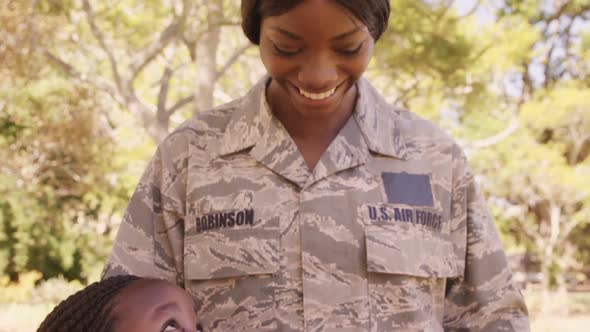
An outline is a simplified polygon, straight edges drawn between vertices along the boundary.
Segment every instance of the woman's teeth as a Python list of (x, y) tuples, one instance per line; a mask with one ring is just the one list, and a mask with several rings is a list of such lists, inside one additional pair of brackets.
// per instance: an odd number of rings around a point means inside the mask
[(300, 94), (309, 99), (314, 100), (320, 100), (325, 99), (329, 97), (335, 93), (336, 88), (334, 88), (328, 91), (320, 93), (312, 93), (305, 91), (300, 88), (299, 89)]

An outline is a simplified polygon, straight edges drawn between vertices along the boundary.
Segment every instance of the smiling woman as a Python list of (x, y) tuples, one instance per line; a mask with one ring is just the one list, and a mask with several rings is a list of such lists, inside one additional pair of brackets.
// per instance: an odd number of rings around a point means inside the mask
[(182, 125), (160, 145), (130, 202), (105, 271), (105, 276), (133, 273), (145, 276), (163, 278), (184, 286), (194, 299), (199, 321), (207, 331), (440, 331), (447, 330), (492, 331), (528, 331), (527, 309), (510, 273), (498, 234), (461, 148), (435, 125), (403, 109), (393, 108), (363, 76), (375, 44), (387, 26), (390, 0), (242, 0), (243, 29), (247, 37), (260, 48), (260, 55), (268, 74), (241, 99), (199, 114)]
[[(370, 1), (365, 4), (356, 1), (326, 2), (313, 1), (303, 6), (297, 6), (301, 1), (274, 2), (270, 1), (244, 1), (243, 9), (246, 17), (260, 17), (265, 18), (259, 21), (244, 19), (243, 26), (248, 38), (260, 46), (261, 58), (272, 79), (269, 83), (266, 94), (270, 107), (292, 137), (311, 170), (353, 112), (357, 92), (354, 86), (365, 70), (371, 57), (375, 42), (386, 28), (387, 22), (388, 3), (384, 1)], [(252, 8), (253, 3), (258, 3), (257, 7)]]

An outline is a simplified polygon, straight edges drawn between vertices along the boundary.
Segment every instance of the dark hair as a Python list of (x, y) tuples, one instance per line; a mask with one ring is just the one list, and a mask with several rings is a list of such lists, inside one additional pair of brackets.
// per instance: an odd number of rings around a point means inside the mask
[[(305, 0), (242, 0), (241, 6), (242, 24), (242, 28), (247, 38), (254, 44), (259, 44), (260, 40), (260, 32), (262, 19), (267, 17), (280, 15), (288, 11)], [(381, 37), (382, 33), (386, 30), (390, 13), (390, 7), (389, 0), (333, 0), (338, 4), (351, 12), (367, 26), (371, 34), (376, 41)]]
[(95, 332), (108, 332), (112, 330), (114, 323), (112, 312), (113, 305), (112, 300), (118, 293), (132, 283), (140, 278), (136, 276), (115, 276), (98, 282), (96, 282), (81, 290), (59, 303), (40, 325), (37, 332), (74, 332), (78, 331)]

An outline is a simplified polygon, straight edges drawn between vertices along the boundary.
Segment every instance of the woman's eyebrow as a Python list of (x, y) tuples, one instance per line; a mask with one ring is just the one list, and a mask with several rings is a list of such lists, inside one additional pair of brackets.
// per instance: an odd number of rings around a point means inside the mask
[(338, 35), (330, 39), (333, 41), (340, 40), (345, 38), (356, 33), (357, 32), (362, 30), (362, 27), (360, 26), (356, 26), (355, 28), (349, 31)]
[(298, 35), (286, 30), (279, 27), (270, 27), (271, 30), (273, 30), (277, 31), (290, 38), (295, 40), (299, 40), (303, 39), (302, 37)]
[[(291, 39), (296, 40), (300, 40), (304, 39), (301, 36), (279, 27), (270, 27), (271, 30), (277, 31)], [(330, 39), (332, 41), (340, 40), (352, 35), (361, 30), (362, 30), (362, 26), (356, 26), (355, 28), (351, 30), (338, 35)]]

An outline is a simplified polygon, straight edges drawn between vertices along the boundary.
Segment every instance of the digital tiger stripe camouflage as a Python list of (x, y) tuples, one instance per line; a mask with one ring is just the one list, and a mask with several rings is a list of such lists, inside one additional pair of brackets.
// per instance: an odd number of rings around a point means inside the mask
[(282, 125), (271, 113), (265, 101), (266, 77), (244, 98), (199, 115), (183, 124), (162, 143), (142, 178), (130, 202), (104, 275), (129, 274), (162, 278), (177, 282), (193, 295), (203, 331), (529, 331), (527, 309), (512, 277), (496, 230), (461, 148), (435, 126), (411, 113), (388, 105), (364, 78), (358, 82), (359, 96), (354, 113), (313, 170), (308, 169), (296, 146)]

